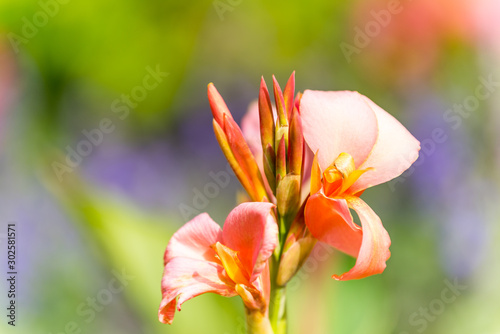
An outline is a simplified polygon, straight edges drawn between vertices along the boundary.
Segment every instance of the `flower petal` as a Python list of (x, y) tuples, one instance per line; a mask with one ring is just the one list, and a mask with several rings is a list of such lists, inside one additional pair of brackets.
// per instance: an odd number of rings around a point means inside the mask
[(227, 297), (231, 297), (236, 295), (233, 282), (228, 281), (224, 281), (222, 275), (223, 267), (215, 263), (198, 259), (175, 257), (169, 261), (165, 267), (162, 282), (162, 300), (160, 306), (158, 315), (161, 322), (168, 324), (172, 323), (176, 308), (179, 312), (183, 303), (188, 300), (204, 293), (212, 292)]
[(377, 138), (377, 120), (374, 113), (361, 94), (348, 91), (329, 92), (305, 90), (300, 102), (300, 112), (303, 123), (304, 138), (313, 152), (318, 152), (318, 161), (322, 170), (326, 170), (335, 159), (343, 152), (349, 153), (353, 157), (357, 168), (367, 158)]
[(260, 130), (260, 126), (258, 105), (258, 101), (255, 101), (250, 104), (246, 113), (243, 117), (241, 121), (241, 128), (243, 135), (261, 170), (262, 170), (262, 150)]
[(342, 199), (334, 199), (326, 197), (321, 191), (311, 196), (306, 203), (305, 212), (305, 221), (308, 228), (311, 233), (315, 238), (332, 246), (347, 254), (356, 257), (360, 249), (363, 235), (361, 228), (354, 223), (350, 214), (346, 200)]
[(250, 282), (253, 282), (265, 267), (266, 262), (273, 252), (278, 243), (278, 228), (271, 211), (274, 205), (270, 203), (260, 202), (242, 203), (231, 211), (225, 222), (222, 234), (223, 244), (239, 253), (240, 260), (250, 277)]
[(389, 248), (391, 243), (390, 238), (387, 232), (384, 228), (380, 219), (368, 205), (358, 197), (353, 196), (347, 198), (348, 205), (355, 210), (359, 217), (361, 222), (363, 235), (361, 247), (360, 247), (355, 266), (349, 271), (340, 276), (334, 275), (333, 278), (340, 280), (345, 280), (358, 279), (383, 272), (386, 266), (386, 262), (390, 256)]
[(172, 237), (167, 247), (164, 257), (164, 264), (166, 264), (175, 257), (179, 257), (203, 260), (215, 261), (215, 252), (210, 246), (214, 244), (222, 239), (222, 231), (219, 225), (211, 219), (207, 213), (202, 213), (194, 218), (179, 229)]
[(377, 140), (369, 156), (358, 168), (361, 169), (373, 167), (374, 169), (366, 172), (351, 188), (349, 192), (354, 193), (372, 186), (386, 182), (402, 174), (418, 157), (418, 152), (420, 148), (420, 143), (401, 123), (392, 116), (369, 99), (364, 97), (367, 103), (373, 110), (377, 118), (379, 132)]

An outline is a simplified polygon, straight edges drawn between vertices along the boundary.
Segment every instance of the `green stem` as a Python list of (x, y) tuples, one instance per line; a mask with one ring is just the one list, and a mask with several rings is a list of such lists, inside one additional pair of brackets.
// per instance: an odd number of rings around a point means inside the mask
[(284, 216), (279, 215), (279, 219), (278, 217), (279, 223), (279, 234), (280, 252), (280, 256), (278, 259), (278, 266), (281, 259), (282, 248), (283, 248), (285, 243), (289, 227), (287, 225), (287, 221)]
[(272, 334), (274, 333), (268, 318), (265, 314), (259, 311), (246, 309), (247, 331), (248, 334)]
[(278, 215), (279, 229), (279, 242), (280, 244), (275, 251), (275, 253), (271, 260), (272, 260), (270, 301), (269, 306), (269, 317), (274, 334), (287, 334), (286, 301), (286, 288), (277, 284), (277, 277), (279, 270), (280, 262), (289, 227), (286, 217)]
[(271, 291), (271, 295), (269, 309), (269, 316), (273, 330), (274, 330), (274, 334), (287, 334), (286, 304), (286, 288), (281, 286), (277, 286), (273, 284)]

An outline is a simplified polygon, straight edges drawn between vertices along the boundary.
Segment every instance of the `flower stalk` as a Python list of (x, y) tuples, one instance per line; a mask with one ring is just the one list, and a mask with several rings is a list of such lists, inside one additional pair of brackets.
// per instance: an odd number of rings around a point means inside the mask
[(269, 314), (270, 323), (272, 327), (274, 334), (287, 334), (287, 325), (286, 302), (286, 286), (277, 286), (276, 284), (272, 284)]
[(265, 314), (258, 310), (252, 310), (245, 308), (247, 327), (247, 334), (273, 334), (277, 333), (273, 330), (269, 318)]

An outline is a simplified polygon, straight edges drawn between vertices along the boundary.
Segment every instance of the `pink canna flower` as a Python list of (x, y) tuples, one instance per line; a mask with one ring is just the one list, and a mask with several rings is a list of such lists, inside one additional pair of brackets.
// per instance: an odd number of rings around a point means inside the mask
[(239, 295), (243, 300), (247, 311), (267, 315), (267, 308), (269, 303), (270, 285), (268, 261), (278, 243), (278, 228), (272, 212), (275, 206), (270, 203), (262, 202), (258, 203), (242, 203), (230, 212), (222, 229), (205, 213), (199, 215), (187, 223), (174, 234), (167, 247), (164, 257), (165, 266), (162, 282), (162, 299), (159, 311), (159, 320), (164, 323), (171, 324), (176, 310), (181, 310), (181, 305), (186, 301), (201, 294), (211, 292), (228, 297)]
[[(300, 112), (305, 140), (312, 151), (316, 153), (311, 173), (310, 196), (305, 207), (305, 222), (312, 235), (319, 240), (357, 258), (355, 266), (349, 271), (340, 276), (334, 275), (337, 280), (357, 279), (380, 273), (386, 268), (386, 261), (390, 256), (390, 239), (379, 218), (367, 204), (358, 197), (366, 188), (389, 181), (404, 172), (417, 158), (420, 147), (419, 143), (397, 120), (366, 97), (356, 92), (343, 91), (335, 92), (326, 92), (305, 90), (300, 103)], [(361, 227), (354, 222), (349, 209), (353, 209), (359, 216)]]

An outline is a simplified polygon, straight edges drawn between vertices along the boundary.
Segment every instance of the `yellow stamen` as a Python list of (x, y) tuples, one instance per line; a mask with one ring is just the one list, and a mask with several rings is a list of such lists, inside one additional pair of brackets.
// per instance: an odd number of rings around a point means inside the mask
[(227, 274), (232, 281), (236, 283), (248, 284), (248, 278), (244, 275), (243, 267), (238, 257), (238, 252), (235, 251), (223, 245), (218, 241), (213, 247), (217, 254)]
[(337, 170), (342, 174), (343, 179), (347, 179), (351, 173), (355, 172), (355, 165), (353, 157), (349, 154), (345, 153), (341, 153), (334, 162), (334, 165)]
[(354, 160), (350, 154), (346, 153), (341, 153), (328, 169), (324, 172), (323, 177), (326, 182), (325, 189), (325, 194), (330, 197), (340, 196), (346, 192), (363, 174), (374, 168), (369, 168), (362, 170), (356, 170)]

